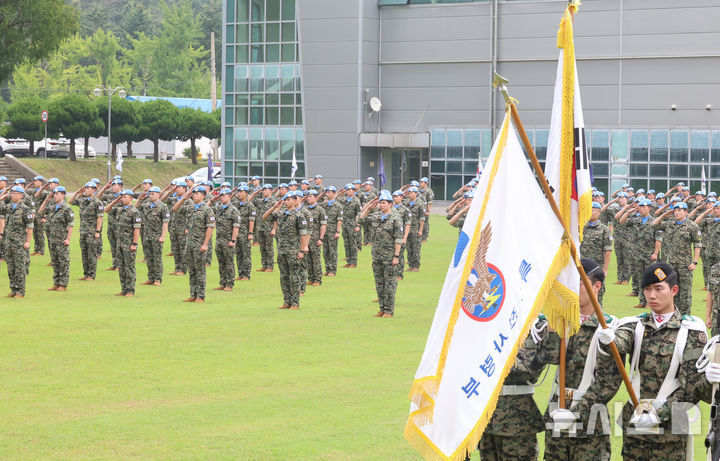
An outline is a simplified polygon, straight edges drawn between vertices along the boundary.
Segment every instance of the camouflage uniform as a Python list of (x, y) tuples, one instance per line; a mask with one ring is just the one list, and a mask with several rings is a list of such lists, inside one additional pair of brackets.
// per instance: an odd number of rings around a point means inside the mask
[(359, 198), (354, 197), (343, 197), (340, 203), (343, 208), (343, 218), (342, 231), (347, 264), (356, 266), (358, 261), (358, 256), (357, 252), (358, 246), (358, 235), (354, 229), (357, 225), (357, 217), (361, 209)]
[(609, 227), (614, 226), (615, 222), (614, 215), (619, 211), (619, 207), (611, 205), (600, 213), (599, 220), (604, 224)]
[[(300, 261), (300, 277), (301, 281), (300, 288), (302, 294), (304, 294), (306, 289), (306, 285), (308, 280), (308, 272), (309, 256), (310, 248), (312, 245), (311, 241), (308, 246), (308, 252)], [(310, 234), (314, 223), (314, 219), (312, 215), (306, 206), (305, 207), (303, 201), (298, 208), (298, 209), (304, 217), (307, 223), (308, 229), (308, 234)]]
[(49, 248), (53, 273), (53, 286), (67, 287), (69, 281), (70, 249), (69, 245), (64, 245), (64, 241), (67, 237), (68, 228), (74, 227), (74, 213), (68, 204), (64, 202), (59, 205), (55, 204), (49, 207), (46, 220), (47, 226), (50, 232)]
[[(363, 187), (356, 194), (360, 202), (361, 208), (378, 196), (377, 190), (373, 188), (369, 191), (365, 191)], [(372, 240), (372, 229), (370, 228), (368, 223), (361, 226), (362, 235), (358, 234), (358, 241), (357, 239), (358, 248), (361, 248), (362, 244), (369, 244)]]
[(709, 282), (710, 270), (716, 263), (720, 262), (720, 218), (710, 217), (706, 217), (699, 226), (702, 233), (702, 241), (701, 256), (703, 263), (703, 275), (706, 288)]
[[(273, 225), (271, 220), (260, 221), (259, 230), (256, 230), (258, 241), (260, 248), (262, 269), (269, 270), (273, 270), (274, 266), (274, 238), (270, 233), (272, 229)], [(276, 203), (276, 199), (271, 197), (267, 198), (261, 198), (256, 206), (256, 212), (258, 216), (261, 216)]]
[(79, 206), (80, 226), (80, 244), (84, 277), (94, 279), (96, 275), (98, 256), (98, 247), (99, 243), (102, 239), (102, 227), (99, 231), (100, 237), (96, 238), (94, 236), (97, 229), (97, 218), (104, 218), (104, 206), (101, 200), (94, 196), (90, 197), (80, 197), (74, 201)]
[[(604, 266), (604, 257), (606, 251), (612, 251), (612, 244), (613, 238), (610, 229), (600, 221), (594, 223), (588, 222), (585, 226), (583, 232), (583, 239), (580, 248), (580, 257), (594, 260), (602, 269)], [(605, 291), (604, 283), (597, 296), (598, 301), (601, 305)]]
[[(117, 231), (119, 207), (112, 207), (107, 214), (107, 237), (110, 244), (112, 259), (112, 266), (118, 268), (119, 266), (117, 246)], [(121, 195), (118, 193), (106, 192), (101, 199), (105, 207)]]
[(389, 214), (384, 216), (379, 210), (373, 212), (364, 220), (368, 225), (372, 238), (372, 256), (373, 260), (372, 264), (373, 272), (380, 310), (385, 314), (394, 314), (395, 296), (397, 285), (397, 269), (391, 264), (395, 253), (395, 244), (402, 244), (403, 232), (403, 221), (398, 212), (391, 208)]
[(181, 196), (173, 194), (174, 196), (169, 198), (167, 205), (169, 210), (171, 210), (171, 216), (169, 224), (169, 233), (171, 241), (171, 249), (174, 259), (174, 268), (175, 272), (187, 272), (184, 259), (186, 238), (185, 232), (187, 228), (187, 222), (190, 209), (192, 206), (191, 202), (187, 200), (183, 202), (178, 210), (172, 211), (173, 206), (180, 200)]
[(252, 263), (251, 253), (252, 243), (249, 239), (249, 222), (255, 222), (253, 229), (253, 235), (257, 234), (255, 229), (258, 225), (256, 208), (252, 202), (242, 202), (236, 200), (232, 202), (238, 210), (239, 218), (239, 230), (235, 250), (235, 255), (237, 259), (237, 265), (238, 277), (251, 279)]
[(325, 235), (327, 232), (327, 228), (328, 218), (325, 212), (325, 208), (316, 204), (302, 208), (307, 210), (311, 216), (312, 221), (310, 221), (308, 230), (310, 234), (309, 249), (307, 256), (308, 282), (322, 284), (322, 245), (317, 244), (318, 240), (324, 240), (320, 238), (321, 225), (326, 225)]
[(235, 277), (235, 258), (236, 248), (240, 245), (244, 243), (248, 246), (252, 245), (247, 239), (247, 232), (243, 238), (238, 232), (234, 247), (228, 246), (231, 241), (234, 228), (239, 228), (241, 219), (237, 208), (231, 203), (225, 205), (221, 204), (215, 208), (217, 242), (215, 248), (216, 256), (218, 261), (219, 279), (219, 286), (233, 288)]
[(418, 196), (415, 201), (407, 201), (403, 204), (410, 210), (412, 217), (410, 231), (407, 240), (407, 255), (408, 265), (410, 269), (419, 269), (421, 260), (422, 237), (417, 235), (420, 228), (420, 223), (426, 221), (425, 210), (426, 212), (426, 207), (424, 201)]
[[(674, 353), (675, 345), (682, 322), (695, 323), (701, 331), (689, 329), (686, 343), (676, 375), (680, 386), (667, 396), (665, 403), (654, 402), (662, 431), (659, 435), (638, 434), (634, 427), (628, 423), (634, 410), (631, 402), (626, 403), (622, 410), (623, 432), (623, 445), (622, 452), (624, 459), (633, 461), (684, 460), (688, 436), (684, 434), (689, 425), (684, 411), (673, 410), (673, 404), (696, 404), (700, 400), (710, 401), (711, 387), (703, 373), (698, 373), (695, 365), (707, 341), (704, 325), (699, 319), (682, 314), (677, 309), (667, 322), (656, 328), (652, 312), (639, 315), (635, 319), (644, 326), (644, 333), (640, 347), (638, 365), (640, 380), (639, 400), (655, 399), (668, 372)], [(636, 322), (629, 322), (624, 318), (615, 332), (615, 344), (621, 354), (630, 354), (634, 352)]]
[(140, 235), (140, 241), (142, 244), (143, 260), (147, 262), (148, 256), (148, 252), (146, 249), (146, 243), (147, 245), (151, 244), (147, 241), (146, 232), (146, 205), (149, 201), (149, 194), (142, 192), (134, 194), (137, 199), (135, 206), (140, 213), (142, 221), (142, 225)]
[(646, 305), (646, 299), (643, 291), (639, 287), (639, 282), (648, 265), (652, 264), (651, 256), (655, 250), (655, 241), (663, 241), (663, 231), (652, 226), (653, 218), (649, 216), (645, 218), (641, 216), (638, 216), (627, 219), (628, 228), (632, 237), (631, 242), (631, 253), (633, 260), (633, 290), (638, 293), (640, 304)]
[(617, 267), (617, 275), (618, 281), (625, 282), (629, 282), (632, 275), (632, 261), (630, 243), (632, 237), (629, 232), (627, 222), (623, 224), (620, 224), (619, 220), (615, 220), (614, 227), (614, 239)]
[(688, 267), (693, 261), (693, 246), (701, 248), (701, 232), (698, 226), (691, 220), (686, 218), (679, 224), (674, 218), (670, 221), (661, 221), (658, 227), (663, 231), (663, 251), (667, 261), (678, 274), (678, 283), (679, 291), (675, 298), (675, 306), (682, 314), (690, 314), (692, 303), (692, 282), (693, 272)]
[[(403, 227), (403, 235), (406, 226), (410, 225), (412, 220), (412, 212), (404, 205), (402, 203), (398, 204), (394, 204), (393, 208), (397, 211), (401, 218)], [(406, 243), (402, 243), (399, 254), (398, 263), (396, 267), (398, 277), (403, 278), (404, 274), (405, 259)]]
[(496, 408), (484, 432), (479, 444), (480, 456), (483, 461), (535, 461), (538, 457), (538, 449), (537, 434), (546, 428), (532, 392), (521, 392), (517, 390), (522, 386), (534, 386), (546, 365), (536, 360), (538, 350), (547, 336), (546, 320), (543, 318), (536, 321), (535, 327), (539, 332), (540, 341), (537, 345), (530, 335), (518, 351), (513, 368), (509, 372), (504, 382), (503, 389), (498, 399)]
[(143, 223), (141, 233), (144, 253), (148, 270), (148, 281), (153, 282), (162, 282), (163, 270), (163, 262), (162, 260), (164, 243), (158, 242), (162, 232), (163, 224), (170, 222), (170, 213), (165, 203), (160, 201), (152, 202), (149, 199), (143, 203), (142, 208)]
[(427, 240), (429, 235), (429, 229), (430, 219), (428, 206), (433, 204), (434, 197), (434, 193), (430, 187), (426, 187), (425, 189), (420, 190), (420, 196), (426, 204), (426, 219), (425, 224), (423, 230), (423, 234), (422, 238), (423, 242)]
[(336, 233), (338, 221), (342, 222), (344, 218), (343, 206), (335, 200), (331, 201), (326, 201), (320, 205), (324, 207), (327, 218), (327, 222), (326, 231), (323, 242), (323, 256), (325, 264), (325, 274), (336, 274), (337, 270), (338, 252), (337, 254), (338, 239), (335, 239), (334, 234)]
[[(42, 219), (46, 217), (36, 213), (33, 234), (33, 241), (34, 243), (33, 252), (43, 255), (45, 247), (45, 224)], [(44, 188), (40, 193), (38, 197), (36, 197), (35, 202), (41, 204), (50, 193), (52, 192)], [(33, 196), (37, 191), (37, 187), (33, 191)]]
[(5, 243), (5, 258), (8, 272), (10, 289), (13, 295), (25, 295), (25, 288), (29, 256), (23, 247), (26, 240), (26, 229), (30, 229), (34, 228), (34, 211), (23, 202), (17, 204), (7, 203), (1, 212), (0, 217), (4, 218), (5, 222), (4, 234), (2, 239)]
[(718, 322), (720, 315), (718, 312), (720, 309), (720, 262), (719, 262), (712, 266), (708, 286), (708, 290), (712, 297), (711, 328), (711, 335), (714, 336), (720, 333), (720, 329), (718, 326)]
[[(185, 246), (184, 265), (188, 269), (190, 290), (190, 298), (201, 299), (205, 299), (206, 279), (206, 266), (207, 256), (201, 249), (204, 241), (207, 229), (216, 227), (216, 219), (213, 210), (206, 204), (202, 202), (199, 204), (191, 204), (188, 210), (186, 242)], [(212, 251), (209, 245), (206, 251)]]
[(274, 212), (270, 221), (277, 221), (278, 257), (277, 261), (280, 272), (280, 282), (285, 306), (299, 306), (299, 301), (302, 281), (301, 276), (301, 261), (297, 258), (300, 251), (300, 237), (308, 234), (308, 223), (305, 216), (300, 210), (295, 209), (291, 211), (278, 210)]
[(117, 212), (116, 237), (116, 247), (118, 268), (121, 285), (121, 293), (126, 294), (134, 294), (135, 290), (136, 274), (135, 260), (136, 258), (136, 250), (130, 250), (133, 243), (135, 229), (140, 229), (142, 225), (142, 218), (140, 213), (132, 204), (126, 207), (120, 206), (111, 208), (110, 213)]

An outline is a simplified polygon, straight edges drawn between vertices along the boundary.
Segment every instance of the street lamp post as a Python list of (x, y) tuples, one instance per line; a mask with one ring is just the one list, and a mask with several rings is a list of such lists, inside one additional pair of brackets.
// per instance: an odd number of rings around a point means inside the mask
[(110, 180), (112, 174), (111, 171), (111, 104), (111, 97), (116, 91), (123, 100), (127, 94), (122, 87), (110, 88), (112, 87), (105, 88), (98, 86), (93, 90), (93, 94), (97, 97), (100, 97), (104, 92), (108, 92), (108, 107), (107, 140), (108, 144), (107, 157), (107, 179)]

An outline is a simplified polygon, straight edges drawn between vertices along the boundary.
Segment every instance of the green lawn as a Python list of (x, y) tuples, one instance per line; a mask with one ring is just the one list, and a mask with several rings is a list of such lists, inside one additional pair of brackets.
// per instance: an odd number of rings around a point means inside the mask
[[(166, 276), (163, 287), (138, 286), (134, 299), (112, 297), (120, 288), (117, 273), (104, 271), (110, 264), (110, 253), (103, 254), (96, 282), (75, 281), (82, 275), (77, 236), (73, 237), (70, 287), (66, 293), (47, 292), (52, 280), (47, 256), (33, 257), (26, 300), (0, 300), (0, 390), (0, 459), (104, 459), (127, 458), (145, 459), (340, 460), (393, 460), (420, 459), (402, 437), (409, 406), (407, 395), (424, 346), (457, 234), (441, 216), (433, 216), (430, 242), (423, 248), (423, 265), (420, 273), (409, 273), (398, 288), (396, 315), (392, 320), (372, 317), (377, 311), (368, 247), (362, 251), (358, 270), (341, 269), (337, 278), (326, 278), (322, 287), (309, 287), (298, 312), (275, 309), (282, 303), (277, 273), (253, 273), (252, 281), (239, 283), (232, 293), (210, 291), (204, 305), (181, 303), (189, 295), (187, 278)], [(636, 314), (635, 299), (624, 297), (629, 288), (609, 284), (606, 296), (607, 311), (619, 316)], [(541, 409), (545, 409), (553, 370), (536, 395)], [(704, 313), (699, 270), (694, 298), (694, 314)], [(216, 261), (208, 271), (208, 288), (215, 287), (218, 280)], [(696, 438), (696, 459), (703, 459), (702, 436)], [(3, 266), (0, 294), (8, 293), (8, 280)], [(620, 438), (613, 438), (614, 459), (620, 459)], [(143, 281), (147, 269), (138, 260), (138, 282)], [(623, 403), (627, 397), (622, 391), (615, 400)], [(165, 272), (172, 270), (169, 258), (165, 258)], [(259, 253), (255, 246), (253, 257), (257, 268)]]
[[(79, 159), (75, 162), (64, 159), (22, 158), (18, 159), (46, 178), (56, 177), (61, 179), (61, 185), (65, 186), (69, 191), (75, 191), (93, 177), (100, 179), (102, 187), (107, 180), (107, 173), (106, 158), (101, 156), (96, 159)], [(149, 159), (124, 159), (122, 173), (116, 172), (114, 162), (111, 171), (113, 176), (117, 174), (122, 175), (126, 185), (133, 187), (138, 184), (146, 178), (152, 178), (161, 188), (177, 177), (186, 175), (206, 165), (201, 162), (196, 165), (192, 165), (189, 159), (170, 161), (154, 162)]]

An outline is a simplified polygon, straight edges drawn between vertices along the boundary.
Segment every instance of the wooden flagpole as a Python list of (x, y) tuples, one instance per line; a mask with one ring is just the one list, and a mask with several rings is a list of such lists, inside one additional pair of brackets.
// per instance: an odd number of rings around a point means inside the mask
[[(581, 264), (578, 253), (567, 226), (562, 219), (560, 211), (534, 151), (525, 131), (514, 103), (507, 94), (505, 89), (506, 102), (510, 107), (512, 119), (531, 161), (540, 183), (553, 211), (564, 228), (567, 237), (570, 243), (571, 256), (580, 275), (581, 281), (589, 296), (599, 323), (603, 329), (607, 328), (602, 310), (592, 289), (591, 283)], [(616, 345), (612, 342), (609, 347), (632, 402), (635, 407), (639, 406), (639, 402)], [(564, 340), (561, 340), (560, 375), (559, 382), (562, 386), (558, 401), (560, 408), (564, 408), (564, 383), (565, 353)]]

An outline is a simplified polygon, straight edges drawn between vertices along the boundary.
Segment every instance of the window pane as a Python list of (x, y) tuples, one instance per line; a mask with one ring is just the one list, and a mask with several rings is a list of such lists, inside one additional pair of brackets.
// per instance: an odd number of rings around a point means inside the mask
[(240, 93), (235, 96), (236, 101), (236, 105), (240, 106), (244, 106), (248, 105), (249, 101), (249, 95), (246, 93)]
[(292, 107), (281, 107), (281, 125), (293, 125), (294, 123), (294, 108)]
[(433, 191), (434, 195), (437, 200), (441, 200), (445, 199), (445, 175), (437, 175), (433, 174), (431, 178), (431, 187)]
[(233, 76), (234, 72), (232, 66), (227, 66), (225, 72), (226, 92), (230, 92), (234, 90), (234, 84), (233, 86), (234, 81)]
[(234, 132), (235, 150), (235, 159), (247, 159), (248, 155), (247, 129), (241, 128), (235, 128)]
[(645, 130), (632, 130), (631, 135), (631, 144), (630, 161), (648, 161), (648, 132)]
[(248, 0), (238, 0), (237, 5), (237, 18), (238, 22), (247, 22), (248, 20)]
[(263, 105), (264, 95), (262, 94), (254, 94), (250, 95), (250, 105), (253, 106), (259, 106)]
[(671, 130), (670, 159), (671, 162), (688, 162), (688, 132), (684, 130)]
[(284, 177), (288, 177), (292, 174), (291, 173), (292, 164), (287, 162), (286, 162), (278, 164), (280, 165), (280, 176)]
[(246, 107), (237, 107), (235, 110), (235, 124), (238, 125), (247, 125), (248, 121), (248, 108)]
[(280, 44), (268, 44), (266, 47), (266, 62), (280, 62)]
[(264, 46), (262, 45), (251, 45), (250, 56), (251, 63), (252, 62), (263, 62), (264, 60)]
[(462, 158), (463, 154), (463, 135), (462, 130), (447, 130), (447, 158)]
[(485, 129), (482, 133), (482, 154), (483, 160), (488, 159), (489, 155), (492, 148), (492, 137), (491, 130)]
[(302, 125), (302, 112), (301, 107), (296, 107), (295, 110), (295, 114), (296, 120), (295, 124), (298, 125)]
[(282, 0), (282, 20), (295, 20), (295, 0)]
[(265, 21), (264, 8), (264, 0), (251, 0), (251, 21)]
[(663, 192), (664, 193), (668, 188), (668, 181), (665, 179), (651, 179), (649, 183), (649, 187), (650, 189), (654, 189), (657, 193)]
[(281, 68), (281, 91), (290, 91), (288, 92), (294, 91), (294, 66), (290, 65), (282, 65)]
[(234, 63), (235, 53), (234, 47), (232, 46), (226, 46), (226, 56), (227, 64), (231, 64)]
[(465, 159), (477, 159), (481, 151), (481, 130), (466, 130), (465, 132), (464, 155)]
[[(445, 158), (445, 147), (446, 143), (445, 136), (445, 130), (437, 129), (432, 129), (431, 132), (431, 153), (430, 151), (431, 158), (435, 159), (436, 158), (441, 159)], [(444, 165), (443, 170), (444, 172)]]
[(292, 22), (286, 22), (282, 24), (282, 34), (281, 36), (282, 42), (295, 42), (295, 24)]
[(653, 177), (667, 177), (668, 173), (668, 166), (665, 164), (651, 164), (650, 167), (650, 176)]
[(235, 166), (235, 176), (240, 178), (244, 178), (248, 177), (248, 167), (246, 162), (242, 163), (236, 163)]
[(293, 105), (294, 103), (294, 94), (290, 93), (282, 93), (280, 97), (280, 104), (283, 105)]
[(281, 46), (282, 62), (291, 62), (295, 61), (295, 44), (282, 44)]
[(276, 178), (278, 176), (279, 170), (279, 166), (277, 162), (266, 162), (265, 165), (265, 176), (268, 177)]
[(606, 193), (607, 196), (608, 186), (608, 180), (606, 179), (600, 179), (596, 178), (593, 184), (597, 189)]
[(263, 125), (264, 116), (263, 107), (250, 107), (250, 125)]
[(453, 176), (446, 176), (446, 197), (451, 197), (463, 184), (461, 176), (451, 175)]
[(633, 187), (636, 191), (642, 188), (647, 190), (648, 189), (647, 185), (647, 181), (646, 177), (641, 179), (631, 179), (630, 181), (631, 187)]
[(445, 165), (444, 161), (432, 161), (431, 164), (431, 172), (434, 173), (444, 173), (445, 171)]
[(608, 175), (609, 169), (609, 165), (606, 163), (596, 163), (592, 164), (592, 171), (594, 176), (596, 177), (600, 176), (601, 177), (607, 177)]
[(249, 61), (248, 56), (248, 46), (244, 45), (241, 45), (236, 47), (236, 57), (235, 61), (238, 63), (245, 63)]
[(266, 105), (278, 105), (279, 101), (279, 95), (275, 93), (276, 94), (266, 94), (265, 97), (266, 101)]
[(270, 160), (279, 160), (279, 142), (272, 140), (265, 140), (265, 159)]
[(709, 151), (710, 133), (707, 131), (691, 131), (691, 142), (690, 161), (692, 162), (699, 163), (709, 159)]
[(628, 130), (612, 130), (612, 156), (613, 160), (628, 160)]
[(688, 173), (688, 164), (679, 165), (681, 164), (674, 164), (670, 166), (670, 177), (683, 178), (687, 183)]
[(630, 176), (635, 177), (646, 177), (648, 172), (648, 165), (646, 164), (630, 164)]
[(237, 27), (237, 43), (249, 43), (249, 35), (248, 33), (249, 29), (247, 24), (239, 24)]
[(449, 161), (447, 162), (446, 163), (446, 172), (449, 173), (462, 173), (462, 162), (453, 162)]
[(268, 23), (266, 27), (266, 38), (267, 42), (280, 42), (280, 23)]
[(477, 171), (477, 167), (478, 165), (476, 160), (475, 162), (469, 161), (465, 161), (463, 164), (463, 173), (466, 174), (470, 174), (475, 175)]
[(266, 21), (276, 21), (280, 19), (280, 0), (267, 0), (266, 17)]
[(264, 42), (263, 36), (264, 28), (264, 24), (260, 24), (254, 23), (251, 27), (251, 43), (259, 43)]
[[(294, 134), (292, 129), (281, 129), (280, 132), (280, 160), (292, 160), (292, 152), (294, 145)], [(285, 174), (281, 172), (281, 175), (285, 176)], [(289, 172), (286, 174), (289, 175)]]
[(226, 108), (225, 111), (225, 123), (228, 125), (233, 125), (234, 123), (234, 112), (232, 108)]
[(231, 0), (227, 2), (227, 8), (226, 10), (227, 14), (228, 22), (235, 22), (235, 0)]
[(265, 119), (266, 125), (279, 125), (279, 107), (265, 107)]

